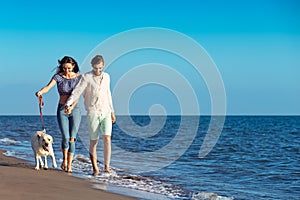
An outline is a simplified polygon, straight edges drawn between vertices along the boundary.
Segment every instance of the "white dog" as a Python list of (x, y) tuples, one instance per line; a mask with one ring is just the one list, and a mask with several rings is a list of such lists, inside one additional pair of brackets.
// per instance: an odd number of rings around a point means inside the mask
[[(55, 168), (57, 167), (56, 160), (55, 161), (54, 151), (52, 146), (53, 142), (53, 139), (51, 135), (47, 134), (46, 133), (45, 129), (44, 131), (36, 131), (31, 137), (31, 143), (33, 151), (35, 155), (36, 166), (35, 169), (39, 171), (40, 167), (48, 170), (47, 159), (48, 154), (52, 159), (52, 167)], [(43, 155), (44, 159), (45, 165), (42, 160), (42, 157)]]

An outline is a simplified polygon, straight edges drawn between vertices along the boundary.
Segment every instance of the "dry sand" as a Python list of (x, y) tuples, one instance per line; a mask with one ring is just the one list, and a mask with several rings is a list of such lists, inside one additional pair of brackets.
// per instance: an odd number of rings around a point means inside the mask
[(136, 199), (134, 198), (112, 193), (111, 193), (96, 189), (93, 189), (90, 181), (68, 175), (67, 173), (60, 170), (52, 170), (54, 169), (35, 171), (33, 165), (28, 164), (27, 161), (3, 155), (4, 151), (0, 150), (0, 197), (4, 200), (33, 200), (37, 199), (74, 200), (105, 200), (117, 200), (115, 199), (123, 200)]

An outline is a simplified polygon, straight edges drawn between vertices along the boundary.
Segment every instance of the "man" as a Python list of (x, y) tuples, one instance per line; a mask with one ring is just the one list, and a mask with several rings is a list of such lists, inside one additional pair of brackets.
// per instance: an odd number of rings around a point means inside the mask
[(112, 123), (114, 123), (116, 119), (114, 112), (110, 88), (110, 77), (108, 73), (103, 72), (104, 65), (104, 61), (102, 55), (96, 55), (91, 61), (92, 71), (85, 73), (82, 77), (80, 81), (73, 91), (71, 95), (68, 99), (65, 105), (65, 112), (69, 112), (70, 106), (74, 101), (78, 100), (81, 94), (83, 94), (84, 100), (85, 109), (87, 110), (87, 121), (90, 139), (90, 145), (89, 149), (90, 157), (92, 163), (93, 169), (93, 175), (99, 174), (99, 170), (97, 166), (97, 154), (96, 149), (100, 133), (100, 128), (102, 131), (104, 147), (104, 156), (105, 172), (110, 173), (111, 142)]

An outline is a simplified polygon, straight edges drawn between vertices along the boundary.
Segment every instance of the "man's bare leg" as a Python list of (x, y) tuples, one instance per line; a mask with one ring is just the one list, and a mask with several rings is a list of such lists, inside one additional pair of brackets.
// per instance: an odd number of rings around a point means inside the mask
[(111, 151), (111, 136), (109, 135), (105, 135), (103, 136), (104, 150), (104, 156), (105, 172), (110, 173), (110, 167)]
[(98, 142), (98, 140), (90, 140), (90, 146), (89, 150), (91, 162), (93, 167), (93, 174), (95, 177), (98, 173), (99, 175), (99, 170), (97, 164), (97, 154), (96, 149)]

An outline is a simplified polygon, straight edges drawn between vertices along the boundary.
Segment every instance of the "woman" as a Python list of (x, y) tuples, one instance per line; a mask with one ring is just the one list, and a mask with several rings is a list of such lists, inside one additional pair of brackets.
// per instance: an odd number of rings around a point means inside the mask
[(59, 60), (58, 73), (56, 73), (48, 84), (36, 93), (38, 97), (46, 93), (56, 84), (60, 98), (59, 99), (59, 103), (57, 109), (57, 117), (58, 123), (62, 136), (62, 145), (63, 161), (61, 167), (64, 170), (70, 173), (72, 172), (72, 161), (74, 156), (75, 150), (75, 146), (76, 138), (78, 131), (81, 119), (81, 114), (79, 106), (77, 101), (72, 104), (68, 112), (64, 113), (64, 105), (71, 94), (71, 93), (79, 81), (81, 77), (79, 73), (79, 68), (77, 63), (72, 57), (66, 56), (61, 60)]

